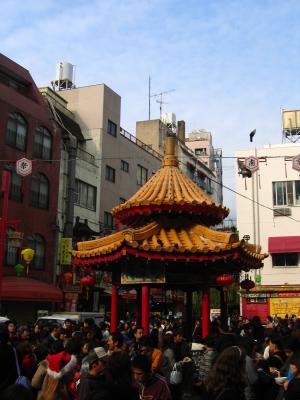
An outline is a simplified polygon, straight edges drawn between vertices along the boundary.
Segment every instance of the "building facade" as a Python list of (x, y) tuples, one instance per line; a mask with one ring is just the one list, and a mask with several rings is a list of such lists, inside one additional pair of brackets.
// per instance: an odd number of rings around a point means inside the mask
[[(262, 246), (262, 251), (269, 253), (269, 257), (265, 260), (263, 269), (251, 278), (256, 279), (256, 287), (247, 293), (242, 294), (242, 313), (248, 316), (259, 315), (264, 318), (268, 315), (277, 315), (281, 317), (294, 314), (300, 317), (300, 261), (299, 257), (300, 247), (299, 225), (300, 221), (300, 190), (299, 169), (293, 169), (300, 154), (300, 145), (293, 143), (270, 145), (257, 149), (239, 150), (235, 155), (237, 159), (236, 183), (237, 197), (237, 226), (240, 236), (257, 244)], [(243, 177), (241, 173), (244, 165), (258, 170), (251, 172), (249, 177)]]
[[(5, 229), (7, 234), (3, 241), (5, 248), (4, 275), (4, 279), (2, 283), (2, 293), (3, 297), (2, 312), (8, 315), (13, 315), (21, 321), (25, 319), (33, 318), (37, 310), (50, 307), (49, 302), (61, 300), (59, 292), (53, 297), (50, 292), (55, 288), (51, 285), (55, 282), (54, 266), (56, 261), (57, 247), (57, 211), (60, 149), (60, 131), (54, 122), (48, 106), (39, 92), (29, 72), (25, 69), (3, 55), (0, 55), (0, 138), (1, 177), (4, 169), (8, 169), (10, 176), (10, 183), (8, 213)], [(9, 235), (16, 230), (20, 230), (24, 235), (22, 248), (32, 248), (35, 252), (35, 256), (28, 269), (28, 274), (24, 272), (17, 278), (16, 265), (23, 262), (20, 256), (20, 249), (13, 247), (8, 239)], [(32, 173), (24, 177), (16, 173), (16, 161), (24, 157), (32, 161)], [(49, 296), (36, 298), (34, 290), (30, 292), (32, 284), (34, 279), (35, 289), (38, 290), (37, 282), (40, 282), (40, 291), (44, 293), (48, 291)], [(22, 301), (27, 301), (26, 311), (19, 306)], [(13, 220), (19, 220), (19, 225), (9, 224)], [(1, 210), (3, 214), (3, 196), (0, 201)], [(41, 298), (47, 300), (42, 303)]]

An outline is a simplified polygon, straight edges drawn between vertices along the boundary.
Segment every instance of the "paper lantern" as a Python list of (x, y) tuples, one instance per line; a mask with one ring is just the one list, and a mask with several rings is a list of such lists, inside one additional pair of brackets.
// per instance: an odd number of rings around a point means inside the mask
[(232, 275), (227, 274), (223, 274), (216, 277), (216, 283), (217, 285), (222, 287), (229, 286), (233, 283), (234, 283), (234, 279)]
[(95, 283), (95, 278), (91, 276), (86, 276), (82, 278), (81, 277), (80, 282), (83, 286), (90, 287), (94, 286), (96, 282)]
[(65, 272), (63, 275), (64, 279), (66, 283), (70, 283), (72, 281), (73, 275), (71, 272)]
[(240, 282), (240, 287), (245, 290), (249, 290), (254, 288), (255, 287), (255, 283), (251, 280), (247, 278)]
[(24, 271), (25, 267), (21, 264), (17, 264), (15, 267), (15, 269), (17, 276), (21, 276)]

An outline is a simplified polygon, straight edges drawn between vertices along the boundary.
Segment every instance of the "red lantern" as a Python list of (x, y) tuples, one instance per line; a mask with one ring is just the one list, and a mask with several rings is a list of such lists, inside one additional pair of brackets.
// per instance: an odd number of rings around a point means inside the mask
[(254, 288), (255, 286), (255, 282), (247, 278), (245, 279), (244, 280), (240, 282), (240, 287), (245, 290), (249, 290)]
[(219, 286), (225, 287), (226, 286), (230, 286), (233, 282), (234, 284), (234, 279), (232, 275), (227, 274), (223, 274), (216, 277), (216, 284)]
[(94, 278), (95, 277), (90, 276), (86, 276), (80, 279), (80, 283), (84, 286), (90, 287), (94, 286), (96, 282)]
[(68, 284), (72, 281), (73, 275), (71, 272), (65, 272), (63, 275), (64, 279), (66, 283), (67, 284)]

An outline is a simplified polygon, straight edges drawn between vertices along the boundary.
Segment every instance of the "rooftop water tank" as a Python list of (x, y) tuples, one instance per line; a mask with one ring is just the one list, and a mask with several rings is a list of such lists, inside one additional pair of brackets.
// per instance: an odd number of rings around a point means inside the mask
[(61, 62), (57, 64), (56, 65), (56, 81), (68, 81), (72, 83), (73, 79), (73, 67), (74, 67), (71, 63), (65, 62)]

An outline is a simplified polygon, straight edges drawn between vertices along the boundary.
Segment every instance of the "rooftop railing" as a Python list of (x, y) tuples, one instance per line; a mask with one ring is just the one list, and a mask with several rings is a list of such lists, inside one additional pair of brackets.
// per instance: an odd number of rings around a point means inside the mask
[(120, 128), (120, 134), (127, 139), (134, 143), (138, 146), (154, 156), (159, 159), (162, 159), (162, 155), (153, 149), (152, 149), (151, 145), (148, 145), (144, 143), (133, 135), (129, 133), (129, 132), (122, 128)]

